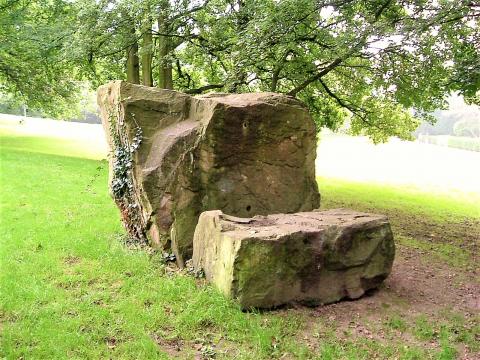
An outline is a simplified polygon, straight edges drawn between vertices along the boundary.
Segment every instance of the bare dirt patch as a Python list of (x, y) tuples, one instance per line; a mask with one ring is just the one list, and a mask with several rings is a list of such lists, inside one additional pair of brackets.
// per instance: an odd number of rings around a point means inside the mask
[[(452, 342), (457, 350), (456, 358), (465, 359), (480, 359), (480, 353), (477, 346), (472, 346), (472, 342), (480, 342), (480, 270), (474, 249), (478, 248), (479, 222), (469, 221), (459, 224), (437, 224), (428, 220), (412, 217), (402, 218), (397, 214), (390, 214), (395, 232), (417, 238), (429, 238), (433, 245), (440, 242), (454, 243), (468, 250), (471, 260), (468, 267), (454, 267), (432, 256), (432, 252), (397, 244), (396, 258), (391, 275), (379, 289), (355, 301), (344, 301), (313, 309), (298, 307), (297, 311), (302, 312), (306, 319), (306, 325), (299, 337), (314, 351), (319, 342), (318, 337), (322, 337), (321, 329), (327, 326), (334, 332), (336, 338), (349, 340), (368, 339), (381, 343), (390, 344), (395, 343), (414, 346), (423, 349), (440, 351), (442, 344), (440, 329), (448, 329), (455, 338)], [(429, 236), (435, 233), (439, 236)], [(465, 336), (471, 340), (464, 340)]]
[[(479, 299), (480, 285), (474, 274), (461, 273), (439, 263), (433, 268), (431, 263), (423, 260), (421, 255), (410, 249), (401, 247), (398, 252), (397, 259), (392, 273), (381, 288), (355, 301), (344, 301), (312, 309), (300, 306), (293, 310), (303, 315), (305, 322), (303, 329), (297, 336), (298, 341), (306, 345), (313, 353), (317, 353), (322, 343), (334, 339), (340, 343), (371, 341), (381, 346), (414, 347), (429, 351), (440, 352), (442, 340), (438, 330), (432, 328), (431, 335), (425, 339), (419, 338), (415, 332), (426, 330), (416, 328), (418, 319), (424, 319), (429, 324), (448, 324), (450, 313), (465, 319), (460, 330), (473, 333), (474, 341), (480, 341), (478, 330), (480, 325), (478, 315), (480, 307)], [(456, 359), (480, 359), (480, 352), (461, 341), (451, 340), (457, 350)], [(458, 334), (457, 328), (451, 330)], [(394, 321), (400, 321), (399, 326)]]
[(181, 354), (181, 352), (184, 346), (184, 341), (180, 339), (176, 338), (170, 339), (164, 337), (158, 334), (155, 333), (151, 335), (153, 339), (162, 350), (163, 351), (167, 353), (170, 357), (175, 358), (179, 358)]
[(394, 309), (402, 313), (407, 311), (410, 315), (421, 314), (426, 314), (434, 316), (441, 310), (447, 308), (467, 314), (474, 314), (480, 310), (480, 284), (477, 271), (469, 272), (461, 272), (440, 263), (433, 263), (425, 260), (417, 251), (404, 247), (397, 247), (397, 255), (391, 275), (379, 289), (355, 301), (344, 301), (329, 305), (315, 308), (316, 315), (332, 319), (340, 323), (351, 322), (352, 316), (367, 314), (369, 318), (381, 320)]
[(80, 258), (76, 256), (69, 255), (64, 258), (64, 263), (67, 265), (75, 265), (81, 262), (81, 258)]

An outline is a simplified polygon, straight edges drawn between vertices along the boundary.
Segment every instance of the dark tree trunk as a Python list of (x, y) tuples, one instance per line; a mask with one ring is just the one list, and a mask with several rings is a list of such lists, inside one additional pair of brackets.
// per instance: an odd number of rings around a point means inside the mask
[(145, 24), (144, 29), (142, 45), (141, 68), (142, 66), (142, 81), (143, 85), (152, 87), (153, 85), (152, 65), (153, 53), (152, 27), (152, 23), (150, 19), (148, 19)]
[(126, 61), (127, 82), (138, 84), (140, 83), (139, 65), (138, 48), (138, 44), (135, 37), (135, 30), (133, 27), (132, 32), (132, 38), (135, 41), (127, 49), (127, 63)]
[(159, 35), (158, 39), (159, 63), (159, 80), (158, 87), (165, 89), (173, 89), (173, 71), (172, 60), (170, 57), (172, 49), (173, 50), (170, 37), (168, 36), (169, 32), (168, 19), (168, 2), (165, 2), (163, 5), (158, 18), (158, 23)]
[[(238, 0), (237, 4), (238, 8), (237, 13), (237, 23), (236, 25), (238, 33), (242, 33), (247, 26), (250, 19), (248, 14), (245, 10), (245, 0)], [(240, 67), (238, 67), (234, 75), (234, 79), (231, 85), (227, 88), (228, 92), (237, 93), (241, 85), (246, 83), (247, 77), (247, 73)]]

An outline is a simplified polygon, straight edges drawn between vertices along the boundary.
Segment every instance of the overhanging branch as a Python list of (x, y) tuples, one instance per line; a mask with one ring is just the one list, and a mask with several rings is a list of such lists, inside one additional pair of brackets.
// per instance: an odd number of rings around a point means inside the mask
[(319, 72), (307, 79), (299, 85), (287, 93), (288, 95), (293, 96), (295, 97), (300, 91), (304, 90), (307, 86), (316, 81), (320, 79), (331, 71), (341, 63), (342, 63), (343, 59), (339, 58), (337, 58), (331, 63), (326, 67), (324, 68)]
[(186, 90), (185, 93), (190, 94), (200, 94), (206, 91), (214, 89), (219, 89), (224, 87), (226, 85), (224, 84), (208, 84), (210, 85), (206, 85), (199, 88)]

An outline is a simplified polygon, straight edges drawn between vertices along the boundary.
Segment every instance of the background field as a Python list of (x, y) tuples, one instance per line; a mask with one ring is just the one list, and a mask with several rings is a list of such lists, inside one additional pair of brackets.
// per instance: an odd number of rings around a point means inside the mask
[[(62, 123), (48, 131), (37, 123), (20, 125), (6, 119), (0, 123), (1, 149), (0, 302), (0, 356), (7, 358), (137, 358), (314, 359), (429, 359), (480, 358), (479, 273), (480, 196), (471, 178), (477, 176), (475, 167), (456, 168), (444, 184), (398, 182), (378, 178), (373, 180), (363, 174), (373, 175), (367, 168), (380, 161), (363, 152), (363, 165), (352, 169), (350, 176), (337, 176), (327, 163), (319, 163), (322, 208), (345, 207), (389, 214), (397, 242), (397, 256), (392, 275), (379, 290), (357, 301), (342, 302), (319, 308), (287, 307), (268, 312), (243, 313), (234, 302), (226, 300), (212, 287), (164, 262), (161, 254), (122, 245), (124, 237), (117, 210), (108, 195), (105, 151), (99, 126)], [(342, 158), (358, 163), (360, 154), (353, 148), (341, 155), (327, 151), (329, 142), (320, 145), (320, 156), (335, 162), (341, 171), (346, 166)], [(423, 169), (430, 169), (448, 167), (448, 162), (431, 166), (426, 162)], [(390, 173), (392, 164), (383, 164), (382, 174)], [(392, 160), (401, 168), (401, 155)], [(421, 156), (412, 153), (410, 164)], [(458, 162), (464, 161), (462, 153), (456, 153)]]

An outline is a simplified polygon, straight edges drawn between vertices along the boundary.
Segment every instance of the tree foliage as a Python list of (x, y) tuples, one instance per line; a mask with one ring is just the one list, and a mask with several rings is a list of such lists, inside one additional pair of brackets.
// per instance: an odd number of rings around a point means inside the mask
[(74, 99), (78, 91), (75, 79), (75, 71), (64, 55), (64, 45), (70, 35), (69, 29), (64, 26), (65, 21), (72, 16), (70, 3), (60, 0), (40, 1), (0, 0), (0, 93), (13, 95), (17, 101), (27, 103), (30, 107), (44, 110), (53, 115), (69, 113), (72, 108), (65, 100), (69, 99), (71, 103), (75, 103)]
[[(348, 122), (353, 133), (369, 135), (374, 141), (382, 141), (392, 134), (407, 139), (417, 125), (420, 118), (431, 119), (428, 114), (446, 105), (446, 97), (453, 92), (460, 92), (468, 101), (478, 104), (480, 83), (479, 32), (480, 5), (468, 0), (273, 0), (78, 0), (63, 3), (58, 0), (50, 0), (49, 6), (39, 8), (49, 14), (57, 14), (52, 6), (56, 3), (63, 12), (52, 21), (47, 20), (44, 24), (69, 38), (48, 56), (60, 69), (52, 68), (59, 80), (66, 81), (73, 72), (77, 79), (88, 79), (96, 86), (109, 80), (117, 78), (196, 94), (211, 90), (228, 92), (275, 91), (297, 97), (306, 103), (319, 125), (335, 129)], [(26, 21), (36, 6), (27, 6), (26, 19), (21, 12), (11, 24)], [(39, 32), (43, 43), (54, 40), (51, 32)], [(23, 39), (13, 45), (15, 49), (28, 38), (28, 30), (17, 35)], [(4, 75), (2, 83), (15, 83)], [(9, 11), (20, 11), (21, 6), (15, 5)], [(9, 0), (17, 5), (23, 1)], [(68, 75), (63, 70), (73, 69)]]

